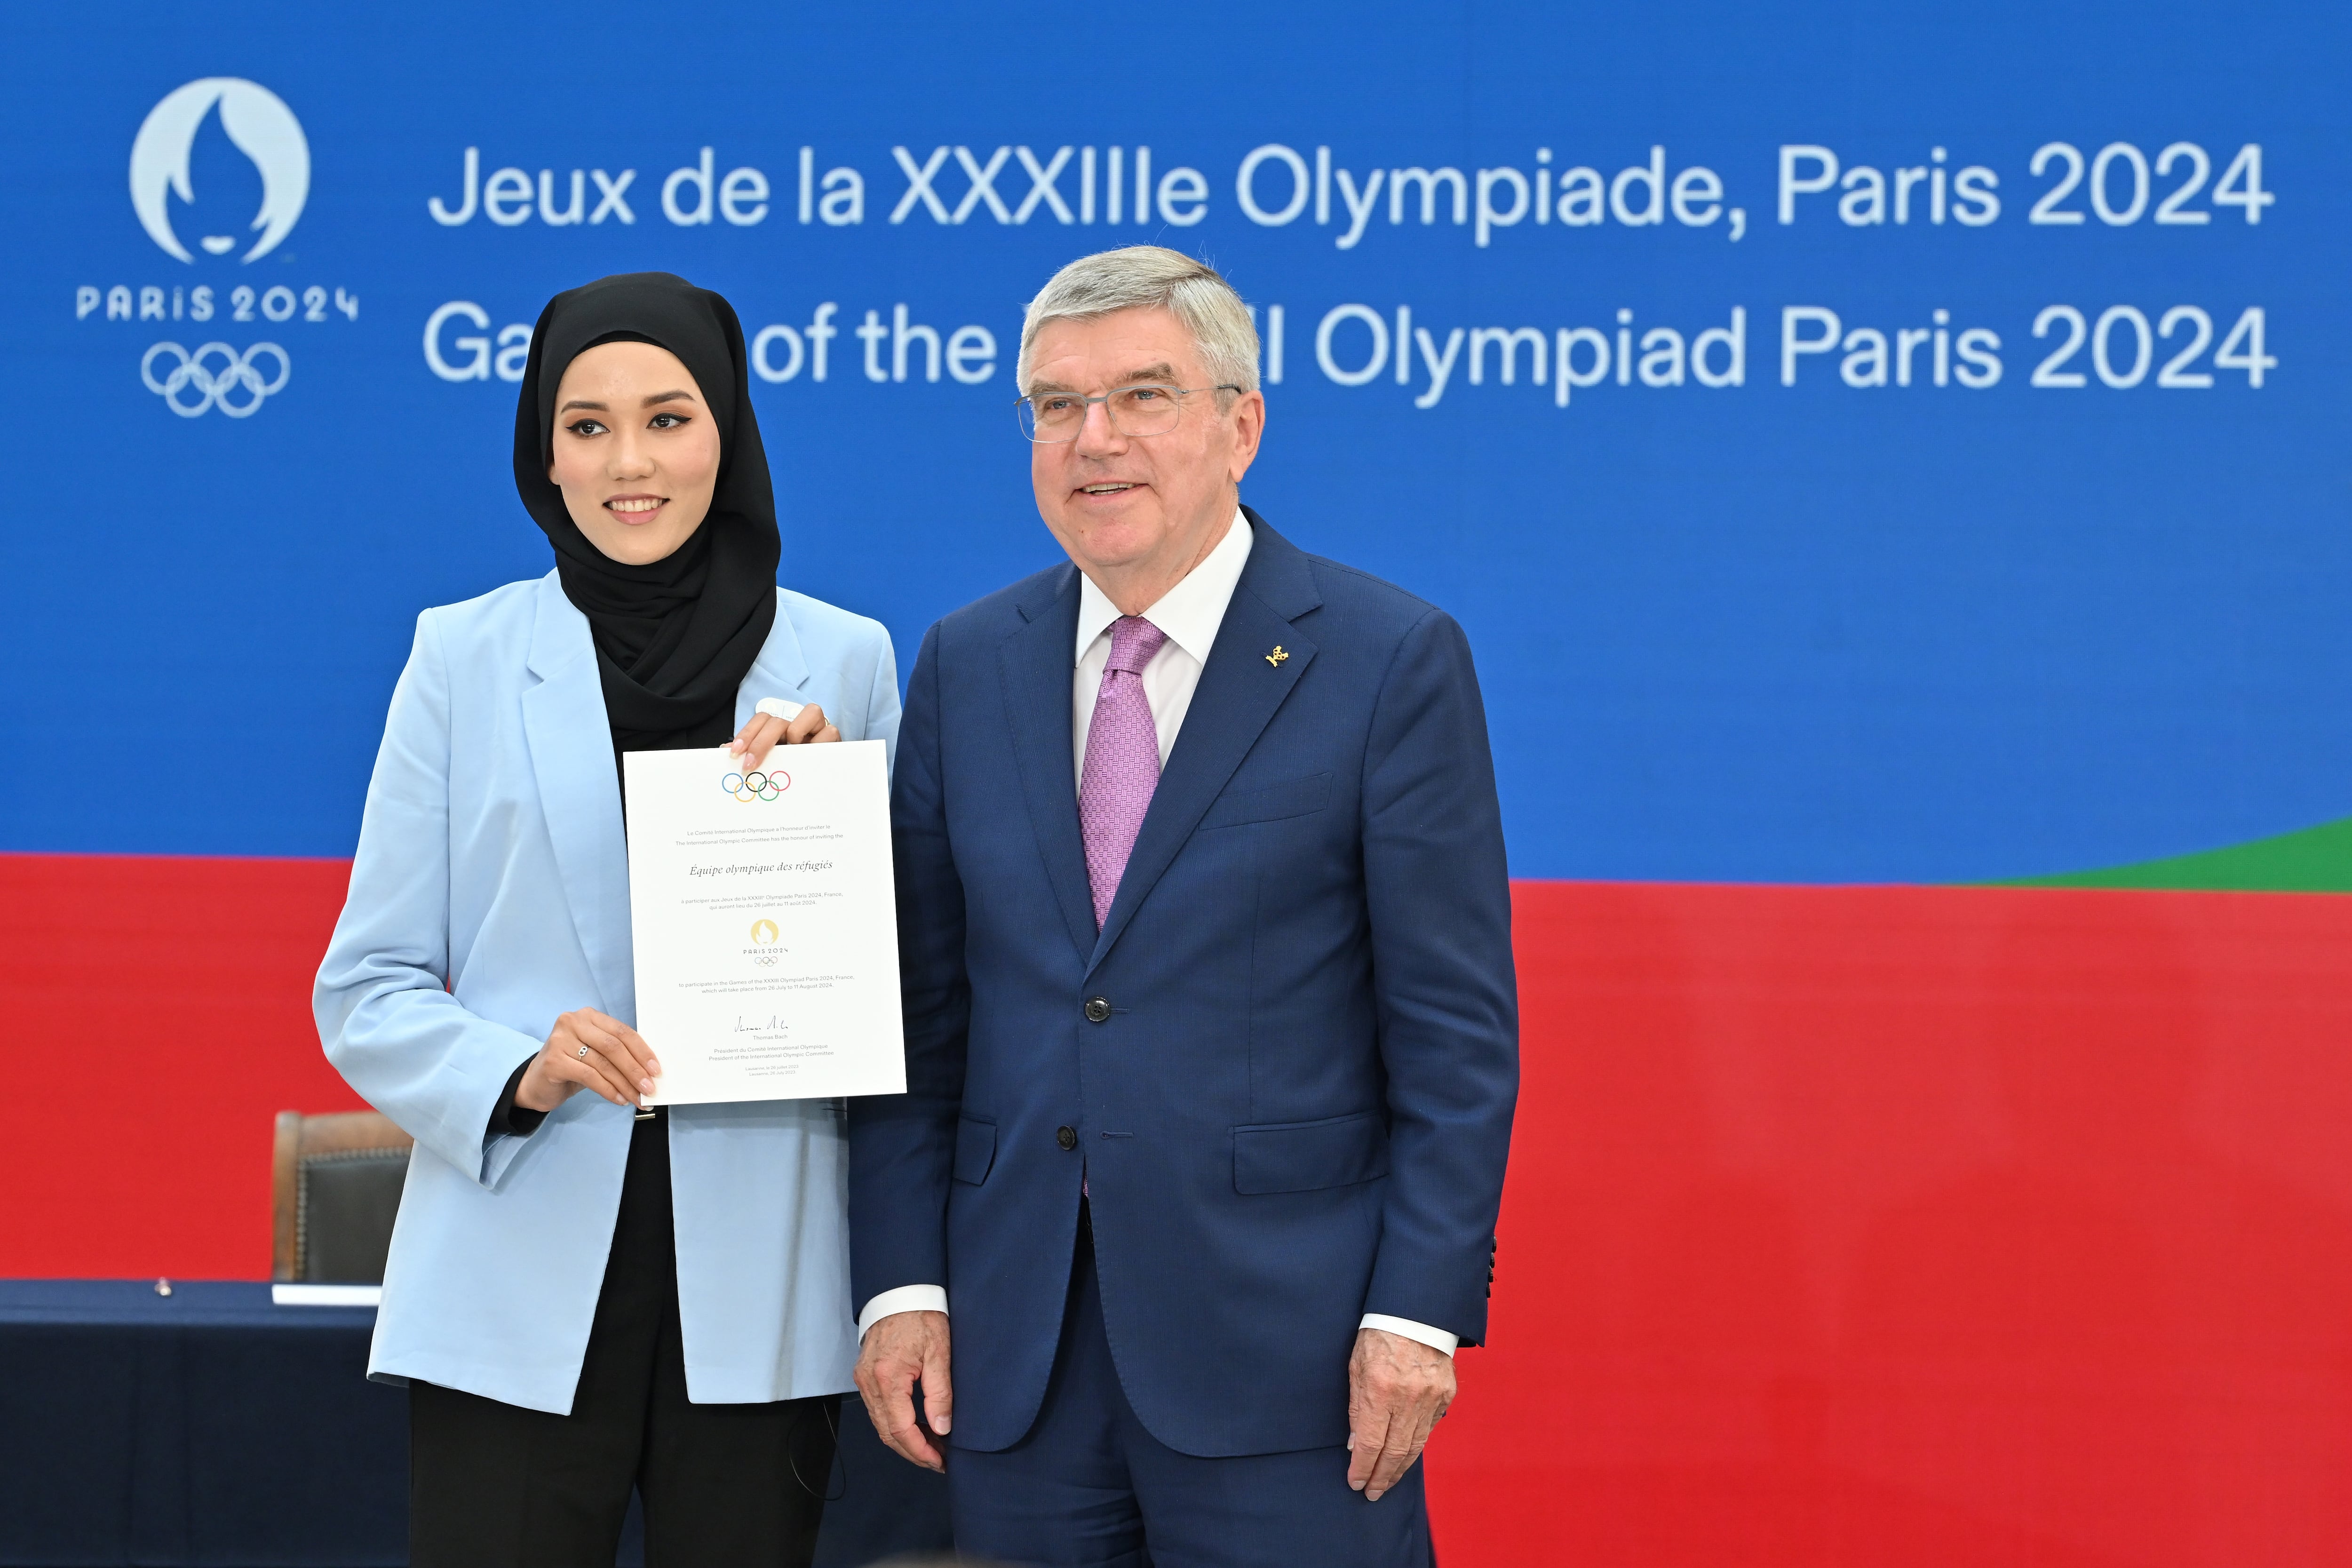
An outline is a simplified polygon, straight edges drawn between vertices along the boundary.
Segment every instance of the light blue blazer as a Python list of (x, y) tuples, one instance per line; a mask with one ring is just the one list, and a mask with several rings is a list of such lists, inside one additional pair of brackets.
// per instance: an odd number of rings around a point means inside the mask
[[(635, 1023), (629, 893), (620, 795), (590, 626), (551, 574), (420, 616), (413, 651), (395, 689), (368, 795), (347, 901), (316, 982), (314, 1010), (328, 1058), (361, 1095), (416, 1139), (390, 1251), (369, 1373), (380, 1381), (424, 1380), (529, 1408), (570, 1413), (615, 1224), (634, 1114), (583, 1090), (526, 1137), (485, 1137), (488, 1121), (513, 1069), (540, 1048), (560, 1014), (586, 1005)], [(680, 1314), (689, 1397), (699, 1404), (766, 1402), (846, 1391), (856, 1347), (847, 1275), (845, 1105), (831, 1099), (672, 1108), (668, 1121)], [(782, 589), (773, 628), (738, 695), (738, 726), (764, 696), (818, 702), (846, 740), (896, 740), (900, 713), (892, 647), (880, 624)]]

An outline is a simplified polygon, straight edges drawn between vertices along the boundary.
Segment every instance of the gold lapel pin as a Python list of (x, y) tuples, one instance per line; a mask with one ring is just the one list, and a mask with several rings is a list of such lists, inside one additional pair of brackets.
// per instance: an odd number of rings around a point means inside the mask
[(1265, 658), (1269, 666), (1277, 667), (1290, 657), (1279, 644)]

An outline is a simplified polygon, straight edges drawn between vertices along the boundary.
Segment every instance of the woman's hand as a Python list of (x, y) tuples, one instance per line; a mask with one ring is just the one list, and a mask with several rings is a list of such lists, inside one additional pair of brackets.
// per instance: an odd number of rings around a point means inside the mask
[(541, 1051), (531, 1061), (516, 1093), (516, 1103), (528, 1110), (551, 1111), (582, 1089), (591, 1089), (617, 1105), (636, 1108), (642, 1097), (653, 1094), (661, 1069), (649, 1047), (633, 1028), (598, 1011), (584, 1008), (561, 1016)]
[(730, 746), (730, 752), (739, 757), (745, 771), (760, 767), (775, 743), (794, 744), (840, 742), (840, 731), (827, 721), (820, 706), (812, 702), (803, 706), (789, 721), (772, 714), (758, 713), (745, 725)]

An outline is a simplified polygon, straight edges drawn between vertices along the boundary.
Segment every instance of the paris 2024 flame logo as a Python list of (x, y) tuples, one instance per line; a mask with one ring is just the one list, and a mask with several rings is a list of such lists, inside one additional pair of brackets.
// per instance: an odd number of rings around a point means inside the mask
[[(151, 110), (134, 139), (130, 163), (130, 189), (134, 210), (145, 230), (160, 247), (179, 260), (193, 263), (194, 258), (173, 230), (167, 191), (186, 204), (196, 200), (191, 180), (191, 155), (199, 128), (216, 106), (223, 132), (255, 165), (262, 183), (262, 202), (249, 226), (259, 235), (240, 259), (248, 263), (276, 248), (293, 228), (306, 204), (310, 180), (310, 153), (301, 125), (285, 102), (266, 88), (245, 79), (216, 77), (193, 80), (170, 93)], [(225, 256), (239, 243), (234, 234), (200, 235), (195, 243), (210, 255)]]
[[(285, 100), (259, 83), (235, 77), (207, 77), (184, 83), (155, 103), (137, 130), (131, 150), (128, 184), (134, 214), (146, 234), (168, 257), (195, 268), (210, 258), (248, 264), (275, 252), (282, 264), (295, 253), (279, 248), (304, 213), (312, 181), (311, 150), (302, 126)], [(139, 381), (175, 415), (191, 420), (215, 410), (236, 422), (247, 419), (289, 384), (294, 355), (278, 337), (314, 336), (319, 324), (358, 321), (359, 297), (346, 288), (281, 272), (247, 274), (243, 282), (200, 271), (193, 278), (143, 283), (88, 281), (74, 289), (74, 319), (111, 336), (115, 323), (182, 323), (136, 358)], [(257, 210), (248, 211), (232, 160), (247, 160), (260, 184)], [(229, 340), (244, 323), (266, 323), (271, 338), (241, 343)]]

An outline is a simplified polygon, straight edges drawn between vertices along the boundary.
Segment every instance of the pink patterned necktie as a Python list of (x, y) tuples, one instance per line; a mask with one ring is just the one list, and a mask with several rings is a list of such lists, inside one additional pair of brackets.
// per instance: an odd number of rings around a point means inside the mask
[(1155, 721), (1141, 680), (1142, 671), (1167, 639), (1164, 632), (1140, 616), (1121, 616), (1111, 625), (1112, 643), (1090, 721), (1077, 802), (1097, 928), (1106, 919), (1160, 775), (1160, 758)]

